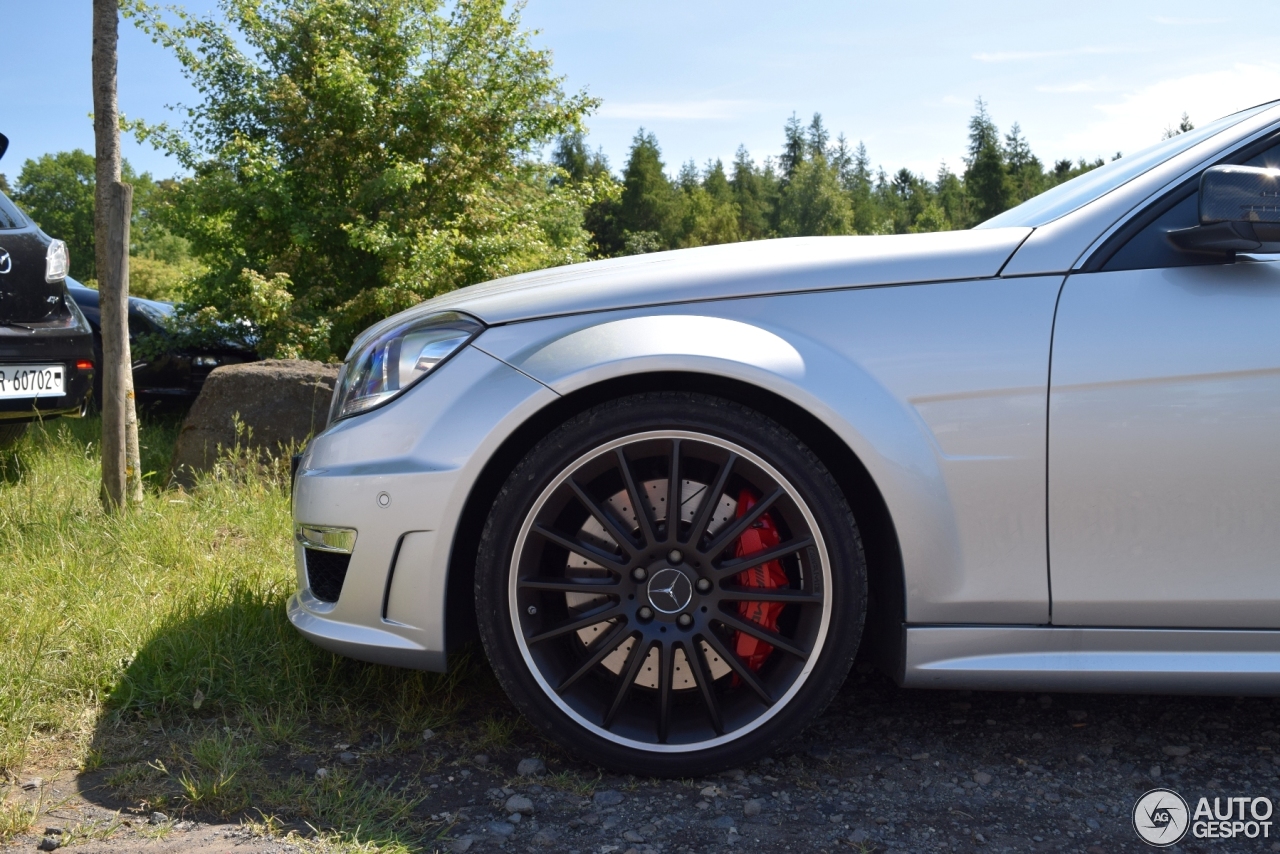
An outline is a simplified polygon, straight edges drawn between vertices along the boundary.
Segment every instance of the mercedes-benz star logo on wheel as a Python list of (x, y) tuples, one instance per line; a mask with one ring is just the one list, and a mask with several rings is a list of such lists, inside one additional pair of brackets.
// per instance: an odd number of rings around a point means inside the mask
[(648, 595), (653, 607), (665, 614), (673, 614), (684, 610), (688, 605), (692, 596), (692, 584), (684, 573), (672, 568), (664, 568), (655, 573), (651, 578), (648, 587)]
[(0, 274), (7, 274), (11, 271), (12, 263), (10, 254), (7, 250), (0, 248)]
[(1190, 824), (1190, 816), (1187, 802), (1177, 793), (1167, 788), (1157, 788), (1147, 792), (1138, 799), (1133, 808), (1132, 821), (1135, 831), (1142, 840), (1155, 847), (1167, 847), (1177, 844), (1186, 834)]

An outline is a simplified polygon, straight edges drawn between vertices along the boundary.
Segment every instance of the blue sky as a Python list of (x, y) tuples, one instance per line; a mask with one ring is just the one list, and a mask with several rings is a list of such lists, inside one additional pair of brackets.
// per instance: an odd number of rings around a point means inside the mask
[[(541, 31), (538, 42), (552, 49), (568, 89), (584, 89), (604, 100), (601, 110), (589, 120), (591, 145), (603, 147), (615, 169), (621, 168), (632, 136), (641, 125), (657, 134), (672, 173), (685, 160), (729, 159), (742, 143), (759, 159), (780, 149), (783, 122), (794, 111), (805, 119), (820, 110), (831, 130), (865, 142), (873, 161), (892, 171), (902, 166), (932, 175), (943, 160), (959, 171), (974, 98), (983, 97), (1002, 131), (1016, 120), (1042, 159), (1106, 156), (1147, 146), (1186, 110), (1197, 124), (1280, 95), (1280, 69), (1263, 4), (1218, 6), (1201, 2), (941, 3), (648, 0), (626, 4), (609, 0), (528, 0), (524, 23)], [(14, 178), (24, 159), (44, 152), (92, 146), (90, 74), (89, 0), (0, 0), (0, 32), (5, 44), (0, 70), (0, 128), (12, 141), (0, 170)], [(195, 100), (173, 59), (125, 22), (120, 47), (120, 102), (125, 114), (154, 121), (169, 118), (165, 105)], [(177, 167), (147, 147), (125, 140), (125, 154), (135, 166), (164, 177)], [(211, 10), (214, 0), (185, 0), (189, 10)]]

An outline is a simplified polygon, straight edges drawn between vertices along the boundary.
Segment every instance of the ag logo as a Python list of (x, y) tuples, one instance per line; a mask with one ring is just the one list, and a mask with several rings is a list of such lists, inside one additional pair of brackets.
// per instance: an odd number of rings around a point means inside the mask
[(1155, 847), (1167, 847), (1177, 844), (1187, 833), (1191, 821), (1186, 801), (1174, 791), (1162, 787), (1147, 792), (1138, 799), (1133, 808), (1132, 821), (1135, 831), (1142, 840)]
[(0, 274), (8, 274), (11, 270), (12, 266), (12, 262), (10, 254), (7, 250), (0, 248)]

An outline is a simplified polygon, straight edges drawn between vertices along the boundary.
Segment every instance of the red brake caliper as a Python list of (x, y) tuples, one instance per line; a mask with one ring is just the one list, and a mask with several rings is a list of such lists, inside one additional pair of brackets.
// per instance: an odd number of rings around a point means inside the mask
[[(780, 545), (781, 537), (775, 525), (766, 512), (738, 538), (735, 553), (737, 557), (744, 557)], [(774, 560), (740, 572), (734, 579), (737, 584), (745, 587), (776, 588), (789, 586), (789, 580), (779, 561)], [(771, 631), (777, 631), (777, 621), (786, 604), (775, 602), (741, 602), (738, 607), (741, 616)], [(772, 645), (739, 631), (735, 640), (735, 652), (754, 670), (759, 670), (773, 651)], [(739, 518), (747, 514), (757, 501), (750, 491), (744, 489), (739, 492), (736, 514)]]

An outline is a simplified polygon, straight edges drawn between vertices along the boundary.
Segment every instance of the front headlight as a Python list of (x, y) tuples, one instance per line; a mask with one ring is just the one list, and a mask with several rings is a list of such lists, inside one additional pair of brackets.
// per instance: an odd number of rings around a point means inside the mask
[(358, 342), (339, 375), (330, 412), (330, 422), (374, 408), (395, 398), (440, 365), (474, 338), (485, 327), (479, 321), (457, 312), (446, 312), (412, 320), (390, 328), (362, 342)]

